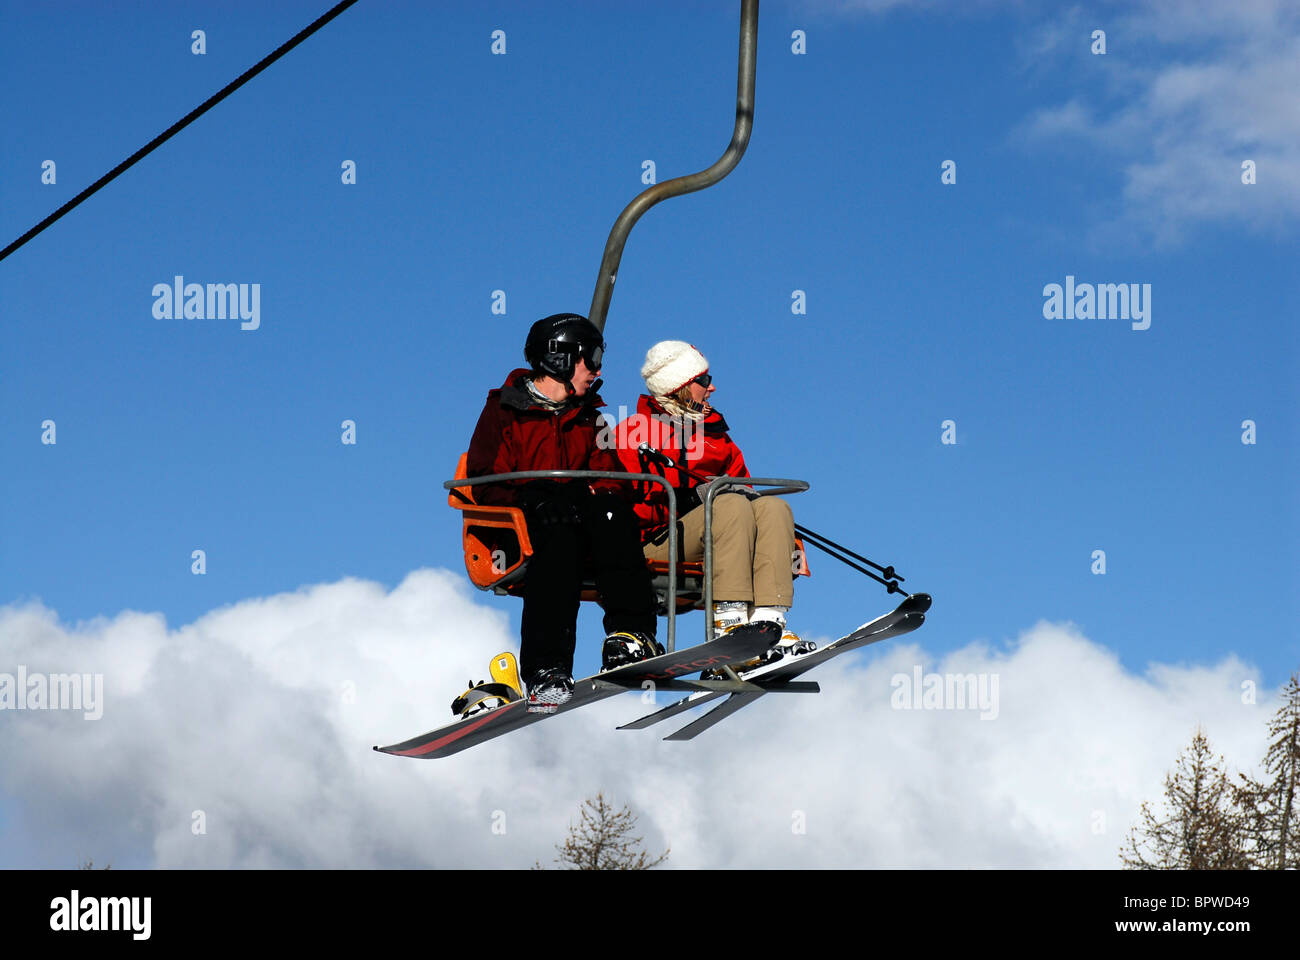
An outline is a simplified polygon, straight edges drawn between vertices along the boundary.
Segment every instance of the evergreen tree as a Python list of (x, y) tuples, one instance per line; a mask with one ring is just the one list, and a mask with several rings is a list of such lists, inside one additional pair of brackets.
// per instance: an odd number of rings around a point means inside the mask
[(1245, 869), (1249, 867), (1244, 836), (1244, 820), (1234, 803), (1233, 789), (1222, 765), (1222, 758), (1214, 758), (1204, 731), (1198, 728), (1189, 747), (1180, 758), (1174, 771), (1165, 777), (1165, 800), (1167, 809), (1158, 817), (1144, 801), (1141, 808), (1141, 824), (1133, 828), (1120, 855), (1124, 866), (1131, 869)]

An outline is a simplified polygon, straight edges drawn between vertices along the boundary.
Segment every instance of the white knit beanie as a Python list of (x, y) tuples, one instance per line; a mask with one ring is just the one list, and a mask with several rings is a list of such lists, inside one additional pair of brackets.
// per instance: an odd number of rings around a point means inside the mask
[(656, 397), (668, 396), (695, 378), (708, 370), (708, 362), (694, 346), (683, 341), (663, 341), (652, 346), (647, 353), (641, 372), (650, 393)]

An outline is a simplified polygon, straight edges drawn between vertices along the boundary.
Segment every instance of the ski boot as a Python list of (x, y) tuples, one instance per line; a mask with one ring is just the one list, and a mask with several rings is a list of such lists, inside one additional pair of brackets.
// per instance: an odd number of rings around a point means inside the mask
[[(747, 624), (749, 620), (749, 604), (744, 601), (720, 601), (713, 604), (713, 638), (717, 638)], [(729, 679), (723, 670), (717, 669), (710, 669), (702, 672), (699, 678), (705, 680), (720, 680)], [(740, 664), (735, 669), (743, 669), (746, 664)]]
[(663, 646), (652, 637), (640, 632), (618, 631), (607, 636), (602, 649), (602, 671), (606, 671), (631, 663), (649, 659), (661, 655), (665, 652)]
[(785, 617), (789, 606), (756, 606), (751, 612), (751, 622), (764, 621), (775, 623), (781, 627), (782, 634), (777, 643), (760, 658), (760, 665), (767, 665), (788, 656), (796, 656), (811, 652), (816, 649), (816, 644), (810, 641), (804, 641), (796, 634), (787, 629)]
[(748, 604), (743, 601), (724, 601), (713, 603), (713, 631), (714, 637), (721, 636), (749, 622)]
[(503, 706), (523, 698), (516, 661), (513, 653), (505, 652), (494, 657), (490, 664), (491, 681), (481, 681), (477, 684), (467, 682), (467, 690), (453, 701), (451, 708), (454, 714), (465, 718)]
[(769, 655), (775, 652), (779, 655), (772, 659), (778, 659), (782, 656), (798, 656), (813, 652), (817, 649), (816, 642), (802, 640), (799, 636), (787, 629), (783, 629), (782, 635), (776, 646), (768, 651)]
[(566, 703), (573, 697), (574, 682), (570, 672), (562, 668), (555, 667), (539, 671), (531, 676), (527, 684), (528, 692), (527, 712), (548, 714), (556, 712), (560, 706)]
[[(735, 665), (732, 669), (739, 673), (772, 664), (788, 656), (799, 656), (816, 650), (816, 644), (811, 641), (805, 641), (791, 631), (783, 629), (781, 638), (771, 647), (759, 656)], [(701, 679), (728, 679), (722, 670), (709, 670), (701, 673)]]
[(816, 643), (809, 641), (805, 641), (786, 627), (785, 615), (789, 608), (785, 606), (772, 607), (755, 607), (750, 614), (750, 622), (768, 622), (780, 625), (782, 632), (781, 638), (760, 657), (741, 665), (738, 669), (751, 669), (757, 666), (765, 666), (788, 656), (799, 656), (816, 650)]

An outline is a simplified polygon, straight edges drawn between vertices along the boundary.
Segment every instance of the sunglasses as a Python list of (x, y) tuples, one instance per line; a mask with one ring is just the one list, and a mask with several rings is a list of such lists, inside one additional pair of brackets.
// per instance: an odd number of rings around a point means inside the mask
[(707, 373), (703, 373), (690, 381), (691, 383), (695, 383), (707, 389), (711, 385), (713, 377)]

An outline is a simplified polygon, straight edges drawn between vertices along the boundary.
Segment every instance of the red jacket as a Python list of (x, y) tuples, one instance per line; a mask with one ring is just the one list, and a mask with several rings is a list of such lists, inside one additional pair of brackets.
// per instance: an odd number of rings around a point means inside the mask
[[(741, 449), (730, 438), (726, 421), (715, 409), (702, 421), (687, 421), (671, 418), (651, 396), (641, 395), (635, 412), (615, 427), (618, 456), (628, 472), (660, 474), (679, 490), (692, 488), (702, 482), (689, 476), (684, 470), (667, 468), (640, 454), (637, 447), (644, 441), (694, 473), (707, 477), (723, 475), (749, 477)], [(647, 484), (640, 488), (640, 497), (633, 507), (641, 522), (643, 542), (652, 539), (668, 524), (667, 495), (661, 486)]]
[[(518, 471), (556, 469), (624, 471), (611, 448), (611, 431), (595, 409), (605, 404), (596, 393), (589, 393), (557, 413), (535, 402), (523, 382), (533, 374), (529, 369), (515, 369), (500, 388), (490, 391), (474, 432), (467, 455), (467, 473), (470, 477)], [(514, 505), (516, 500), (513, 484), (491, 484), (473, 488), (476, 502), (486, 505)], [(600, 479), (589, 481), (593, 489), (616, 491), (631, 500), (633, 485)], [(588, 483), (580, 480), (557, 480), (553, 482)]]

